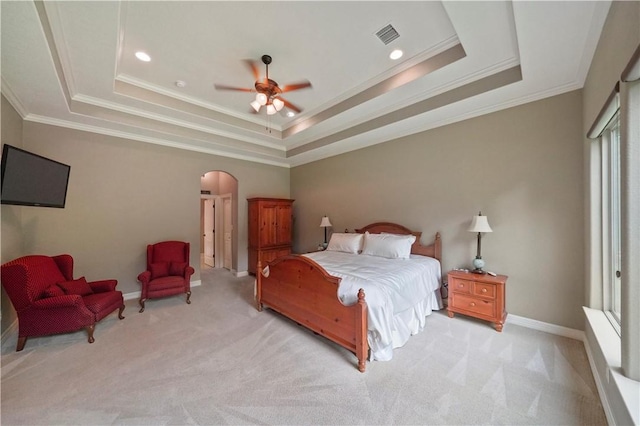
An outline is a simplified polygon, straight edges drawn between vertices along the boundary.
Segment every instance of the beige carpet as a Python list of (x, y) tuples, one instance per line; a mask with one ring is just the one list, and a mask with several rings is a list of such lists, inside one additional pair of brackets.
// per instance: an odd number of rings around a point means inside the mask
[(15, 335), (2, 346), (1, 397), (1, 425), (37, 425), (44, 424), (77, 425), (111, 424), (126, 425), (295, 424), (411, 424), (450, 425), (477, 424), (602, 425), (606, 423), (582, 342), (507, 324), (502, 334), (495, 332), (488, 324), (459, 316), (451, 319), (440, 311), (427, 319), (427, 328), (394, 353), (393, 361), (368, 363), (366, 374), (357, 372), (354, 355), (268, 310), (258, 313), (253, 306), (253, 277), (235, 278), (222, 269), (202, 272), (203, 285), (194, 288), (190, 306), (180, 297), (147, 301), (145, 313), (138, 313), (136, 301), (128, 301), (123, 322), (113, 313), (96, 326), (95, 343), (89, 345), (83, 332), (29, 339), (23, 352), (15, 353)]

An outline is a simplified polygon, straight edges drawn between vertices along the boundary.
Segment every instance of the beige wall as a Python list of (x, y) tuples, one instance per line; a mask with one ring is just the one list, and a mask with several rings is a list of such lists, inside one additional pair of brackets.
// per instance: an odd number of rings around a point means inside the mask
[(319, 223), (324, 214), (329, 215), (334, 231), (350, 230), (377, 221), (392, 221), (423, 232), (423, 243), (430, 243), (436, 231), (441, 231), (443, 242), (443, 272), (455, 267), (469, 267), (476, 251), (476, 236), (466, 231), (472, 217), (480, 211), (487, 215), (494, 232), (484, 236), (482, 254), (488, 270), (508, 275), (507, 310), (513, 314), (576, 329), (584, 329), (581, 308), (584, 292), (583, 224), (582, 99), (580, 90), (568, 93), (294, 168), (291, 174), (291, 195), (295, 200), (294, 249), (298, 251), (313, 249), (324, 238)]
[(22, 229), (25, 253), (37, 253), (53, 255), (65, 252), (73, 255), (76, 261), (75, 276), (85, 275), (88, 279), (115, 278), (119, 279), (119, 289), (126, 293), (140, 290), (136, 276), (145, 269), (145, 244), (170, 239), (177, 239), (192, 242), (191, 263), (197, 270), (192, 280), (199, 280), (200, 226), (200, 183), (202, 175), (211, 170), (224, 170), (238, 179), (238, 210), (236, 227), (238, 238), (235, 268), (241, 272), (247, 270), (247, 212), (246, 198), (257, 195), (285, 197), (289, 196), (289, 173), (287, 169), (89, 133), (24, 121), (23, 134), (23, 148), (70, 165), (71, 171), (66, 207), (62, 209), (22, 207)]
[[(23, 207), (7, 205), (1, 205), (1, 231), (0, 238), (1, 244), (0, 263), (4, 263), (25, 254), (22, 232), (22, 219), (21, 221)], [(4, 97), (5, 96), (1, 96), (1, 130), (2, 146), (6, 143), (18, 147), (22, 148), (22, 120), (20, 116)], [(3, 288), (0, 290), (1, 296), (1, 329), (3, 333), (16, 320), (16, 315), (10, 301)]]

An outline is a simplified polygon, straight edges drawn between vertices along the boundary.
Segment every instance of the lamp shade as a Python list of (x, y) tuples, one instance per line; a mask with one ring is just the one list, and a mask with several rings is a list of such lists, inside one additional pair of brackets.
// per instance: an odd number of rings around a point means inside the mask
[(256, 100), (255, 100), (250, 103), (250, 104), (254, 109), (258, 113), (261, 107), (260, 103)]
[(473, 217), (470, 227), (468, 229), (469, 232), (480, 233), (488, 233), (493, 232), (488, 222), (487, 216), (479, 215)]
[(262, 93), (258, 93), (255, 100), (262, 106), (266, 105), (268, 100), (266, 94)]
[(284, 106), (284, 102), (281, 100), (277, 98), (276, 98), (272, 101), (274, 108), (275, 106), (276, 111), (281, 111)]
[(326, 216), (324, 216), (321, 221), (320, 227), (330, 227), (332, 226), (328, 217)]

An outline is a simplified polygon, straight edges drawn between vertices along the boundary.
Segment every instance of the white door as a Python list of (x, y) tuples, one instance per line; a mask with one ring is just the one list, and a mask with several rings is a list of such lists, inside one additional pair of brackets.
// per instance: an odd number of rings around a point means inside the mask
[(204, 203), (204, 263), (211, 267), (215, 267), (215, 263), (214, 259), (215, 253), (215, 199), (206, 199)]
[(232, 204), (230, 198), (225, 198), (223, 202), (223, 209), (224, 223), (223, 227), (224, 237), (224, 268), (230, 270), (232, 269)]

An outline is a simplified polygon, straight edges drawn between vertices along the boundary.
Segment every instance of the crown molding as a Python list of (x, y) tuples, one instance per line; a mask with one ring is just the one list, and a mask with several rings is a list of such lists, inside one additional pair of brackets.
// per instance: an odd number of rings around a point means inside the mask
[(224, 137), (280, 151), (285, 152), (285, 148), (281, 145), (247, 137), (239, 136), (235, 133), (228, 132), (209, 127), (196, 124), (162, 115), (157, 113), (141, 110), (137, 108), (131, 107), (82, 94), (74, 96), (73, 101), (119, 112), (125, 114), (145, 118), (183, 128), (195, 130), (213, 135)]
[(0, 90), (2, 94), (12, 106), (21, 117), (23, 120), (28, 114), (27, 110), (24, 106), (15, 93), (11, 88), (9, 83), (5, 80), (4, 76), (0, 76), (1, 83)]
[(241, 160), (280, 167), (289, 168), (288, 162), (278, 161), (245, 154), (239, 154), (217, 149), (201, 147), (160, 138), (141, 135), (129, 132), (106, 128), (49, 117), (32, 114), (30, 114), (23, 118), (27, 121), (81, 131), (143, 142), (175, 148)]
[[(52, 46), (50, 44), (50, 52), (54, 58), (54, 62), (58, 62), (61, 73), (59, 76), (60, 83), (65, 85), (70, 98), (77, 94), (75, 81), (73, 75), (69, 53), (69, 48), (67, 40), (59, 13), (57, 2), (43, 2), (44, 13), (41, 19), (42, 27), (45, 33), (49, 33)], [(46, 19), (47, 22), (42, 22)]]
[[(222, 108), (208, 102), (203, 101), (193, 97), (176, 93), (172, 91), (136, 78), (120, 72), (115, 78), (115, 80), (149, 91), (184, 102), (221, 114), (245, 121), (251, 122), (257, 125), (261, 125), (264, 123), (260, 119), (246, 116), (225, 108)], [(282, 127), (278, 125), (274, 124), (271, 129), (282, 131)]]

